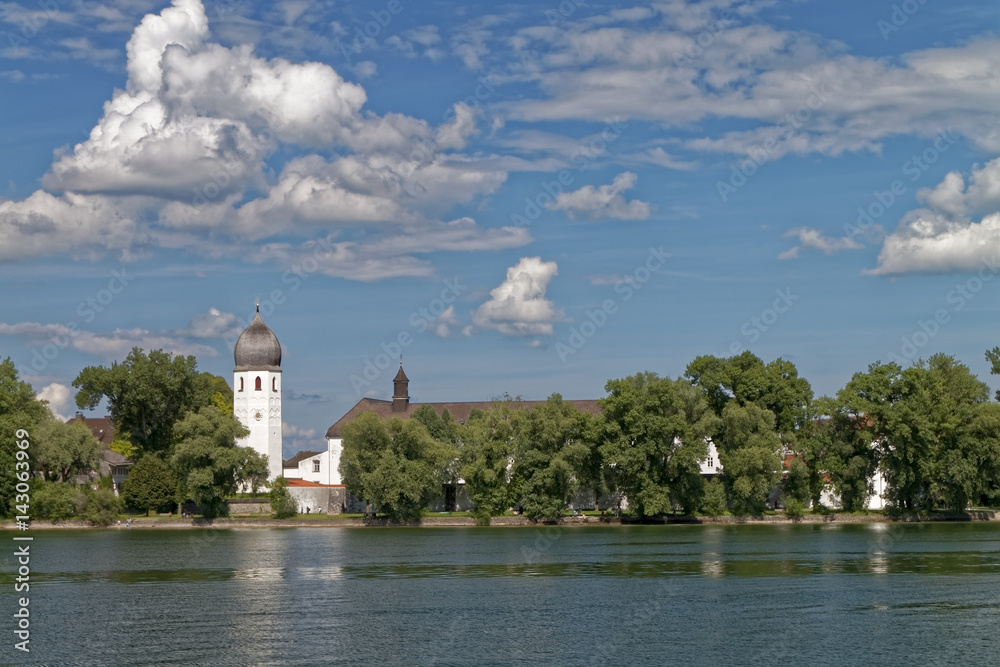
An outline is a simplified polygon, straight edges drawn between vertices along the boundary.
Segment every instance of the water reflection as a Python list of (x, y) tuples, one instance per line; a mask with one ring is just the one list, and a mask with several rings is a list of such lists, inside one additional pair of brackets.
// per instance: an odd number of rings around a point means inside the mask
[[(992, 525), (824, 526), (644, 526), (564, 530), (528, 562), (523, 553), (535, 544), (536, 531), (484, 529), (217, 531), (194, 536), (154, 531), (49, 533), (38, 541), (32, 590), (40, 643), (27, 664), (207, 664), (218, 665), (413, 664), (592, 664), (596, 658), (621, 664), (854, 664), (909, 665), (917, 655), (930, 664), (989, 665), (1000, 643), (988, 629), (1000, 616), (1000, 530)], [(12, 584), (14, 567), (8, 555), (0, 585)], [(875, 546), (881, 536), (891, 537), (887, 547)]]

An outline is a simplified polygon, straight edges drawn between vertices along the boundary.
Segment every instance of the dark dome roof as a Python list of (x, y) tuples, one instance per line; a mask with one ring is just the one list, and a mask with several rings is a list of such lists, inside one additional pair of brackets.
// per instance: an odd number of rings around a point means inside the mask
[(266, 325), (261, 318), (258, 306), (258, 311), (250, 324), (240, 335), (234, 349), (235, 371), (252, 370), (264, 370), (273, 371), (280, 370), (281, 356), (281, 347), (276, 336)]

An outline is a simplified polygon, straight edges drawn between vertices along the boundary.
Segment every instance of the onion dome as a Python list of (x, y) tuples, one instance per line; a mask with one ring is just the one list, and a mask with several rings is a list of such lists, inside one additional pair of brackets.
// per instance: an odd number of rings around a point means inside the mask
[(255, 317), (246, 329), (242, 332), (237, 341), (234, 349), (235, 371), (259, 370), (270, 371), (279, 371), (281, 360), (281, 347), (276, 336), (263, 321), (260, 315), (258, 305)]

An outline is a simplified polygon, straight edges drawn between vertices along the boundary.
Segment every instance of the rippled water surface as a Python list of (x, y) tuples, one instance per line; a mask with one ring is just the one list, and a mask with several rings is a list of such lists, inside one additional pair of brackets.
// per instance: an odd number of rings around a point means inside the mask
[[(32, 531), (31, 654), (12, 651), (12, 618), (1, 634), (0, 664), (83, 665), (495, 665), (518, 664), (784, 665), (995, 665), (1000, 647), (1000, 525), (950, 524), (779, 526), (701, 526), (390, 529), (377, 528), (162, 531)], [(3, 579), (8, 620), (14, 610), (13, 559), (7, 555)], [(9, 546), (13, 534), (0, 533)]]

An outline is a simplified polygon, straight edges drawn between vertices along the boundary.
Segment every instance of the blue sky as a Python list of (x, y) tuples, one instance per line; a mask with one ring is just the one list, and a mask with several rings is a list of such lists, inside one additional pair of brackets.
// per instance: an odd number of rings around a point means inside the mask
[(995, 32), (1000, 6), (985, 2), (738, 1), (626, 3), (276, 2), (46, 2), (0, 2), (0, 278), (6, 288), (0, 311), (0, 348), (60, 415), (73, 414), (72, 381), (84, 366), (121, 360), (133, 346), (197, 355), (200, 368), (231, 378), (231, 344), (261, 296), (263, 315), (283, 344), (285, 451), (323, 447), (322, 433), (363, 395), (387, 398), (401, 351), (415, 401), (484, 400), (496, 396), (599, 398), (608, 379), (648, 370), (677, 377), (694, 357), (749, 349), (764, 359), (790, 358), (818, 395), (831, 394), (870, 363), (951, 353), (996, 387), (982, 353), (998, 344), (1000, 249), (1000, 38)]

